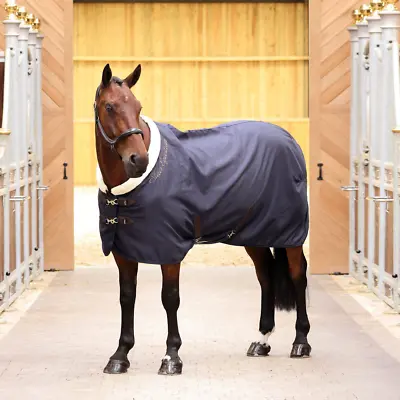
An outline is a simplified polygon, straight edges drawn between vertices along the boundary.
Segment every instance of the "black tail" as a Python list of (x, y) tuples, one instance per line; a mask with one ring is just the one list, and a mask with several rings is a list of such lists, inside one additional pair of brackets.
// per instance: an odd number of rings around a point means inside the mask
[(274, 265), (273, 278), (274, 282), (275, 302), (275, 308), (279, 310), (291, 311), (296, 308), (296, 296), (294, 283), (291, 277), (289, 269), (289, 265), (286, 250), (285, 248), (274, 248), (274, 259), (275, 257)]

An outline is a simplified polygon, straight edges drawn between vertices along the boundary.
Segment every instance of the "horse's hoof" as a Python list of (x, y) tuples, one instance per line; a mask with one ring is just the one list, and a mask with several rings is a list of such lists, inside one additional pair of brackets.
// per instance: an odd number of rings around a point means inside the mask
[(305, 344), (293, 344), (292, 350), (290, 356), (292, 358), (301, 358), (310, 357), (311, 350), (311, 346), (307, 343)]
[(269, 353), (271, 349), (270, 345), (266, 344), (262, 344), (258, 342), (253, 342), (250, 346), (247, 352), (247, 356), (252, 357), (263, 357), (268, 356)]
[(183, 363), (179, 357), (177, 357), (173, 359), (167, 356), (166, 357), (162, 359), (161, 367), (160, 368), (158, 372), (159, 375), (180, 375), (182, 372)]
[(104, 373), (113, 374), (120, 374), (125, 373), (127, 372), (130, 365), (129, 361), (125, 361), (110, 359), (103, 371)]

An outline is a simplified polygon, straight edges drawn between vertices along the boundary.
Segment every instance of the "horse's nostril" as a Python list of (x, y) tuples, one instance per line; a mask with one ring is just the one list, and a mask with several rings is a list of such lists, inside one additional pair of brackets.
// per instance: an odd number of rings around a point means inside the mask
[(138, 156), (136, 153), (130, 156), (130, 161), (132, 164), (136, 164)]

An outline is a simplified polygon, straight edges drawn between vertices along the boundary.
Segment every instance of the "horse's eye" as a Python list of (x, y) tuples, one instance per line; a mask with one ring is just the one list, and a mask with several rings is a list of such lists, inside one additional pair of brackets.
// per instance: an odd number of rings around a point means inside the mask
[(105, 108), (107, 112), (111, 112), (112, 111), (112, 107), (110, 103), (109, 105), (108, 102), (105, 107)]

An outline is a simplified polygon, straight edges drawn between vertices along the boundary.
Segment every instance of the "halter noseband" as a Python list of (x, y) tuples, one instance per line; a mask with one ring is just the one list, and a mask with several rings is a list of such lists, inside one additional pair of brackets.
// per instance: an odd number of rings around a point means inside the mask
[(115, 139), (111, 139), (106, 133), (100, 121), (97, 109), (96, 102), (97, 99), (99, 95), (100, 89), (100, 87), (98, 87), (96, 93), (95, 101), (94, 104), (95, 122), (104, 140), (109, 144), (110, 144), (112, 150), (115, 150), (115, 147), (119, 141), (134, 134), (139, 134), (144, 138), (143, 132), (141, 129), (137, 128), (131, 128), (122, 133), (122, 134)]

